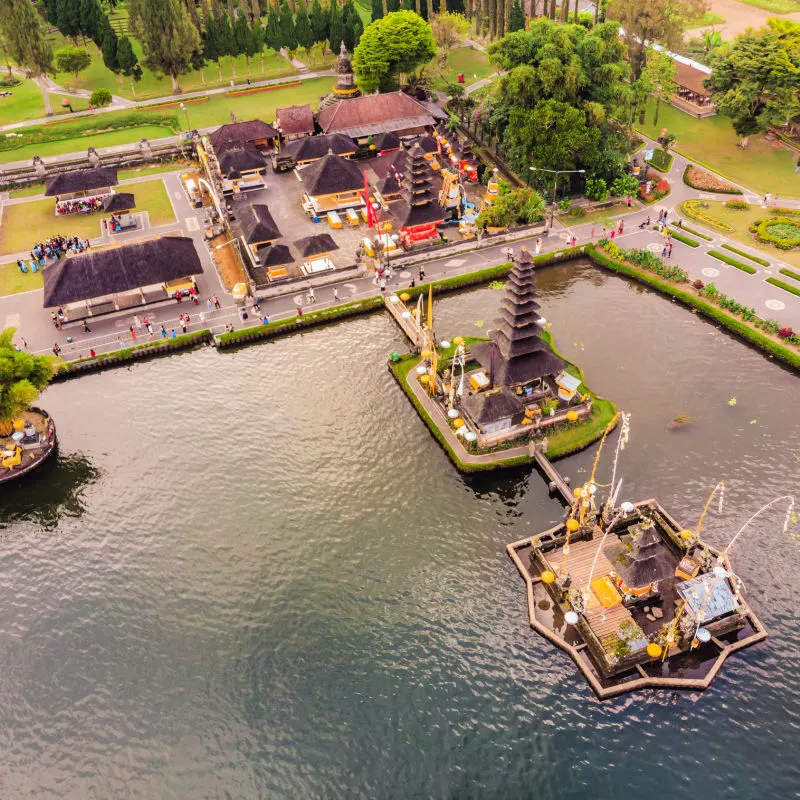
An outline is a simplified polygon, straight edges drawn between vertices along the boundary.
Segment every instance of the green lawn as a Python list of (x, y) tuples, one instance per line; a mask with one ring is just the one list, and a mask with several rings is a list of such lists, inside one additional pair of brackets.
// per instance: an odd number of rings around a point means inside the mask
[(43, 284), (43, 279), (41, 270), (35, 273), (28, 272), (22, 273), (15, 262), (0, 265), (0, 296), (6, 296), (42, 288)]
[[(111, 72), (103, 65), (101, 53), (94, 43), (88, 42), (85, 48), (92, 57), (92, 64), (84, 71), (78, 75), (77, 85), (72, 75), (60, 73), (55, 78), (56, 82), (67, 88), (78, 88), (92, 91), (98, 88), (107, 88), (114, 94), (130, 99), (149, 99), (172, 94), (172, 83), (168, 76), (158, 76), (150, 70), (144, 68), (141, 80), (137, 82)], [(246, 59), (242, 56), (235, 59), (222, 58), (221, 73), (216, 64), (208, 64), (202, 71), (191, 71), (180, 77), (179, 84), (184, 91), (196, 91), (228, 85), (235, 74), (237, 82), (245, 83), (248, 76)], [(251, 59), (249, 77), (254, 81), (294, 75), (296, 71), (288, 61), (274, 51), (266, 50), (263, 60), (258, 56)], [(66, 46), (68, 42), (59, 31), (48, 36), (54, 50)], [(131, 41), (138, 58), (142, 59), (143, 55), (140, 43), (132, 37)]]
[(62, 100), (66, 100), (72, 108), (73, 112), (85, 111), (88, 110), (89, 100), (85, 98), (49, 93), (54, 114), (58, 115), (71, 113), (68, 106), (63, 105)]
[(608, 225), (614, 225), (613, 216), (627, 212), (627, 206), (624, 201), (609, 208), (591, 212), (582, 217), (571, 217), (567, 215), (557, 216), (558, 221), (568, 226), (577, 226), (589, 223), (597, 223), (598, 228), (602, 225), (604, 221), (608, 220)]
[(35, 196), (44, 194), (45, 187), (43, 183), (35, 183), (20, 189), (14, 189), (9, 192), (9, 197), (12, 199), (16, 199)]
[(656, 138), (663, 127), (678, 137), (674, 150), (721, 173), (726, 177), (761, 194), (768, 192), (785, 196), (795, 196), (800, 194), (800, 174), (793, 175), (796, 157), (785, 147), (776, 148), (764, 141), (762, 136), (750, 136), (748, 151), (743, 151), (737, 147), (739, 139), (734, 132), (729, 119), (720, 115), (702, 119), (695, 118), (669, 105), (661, 103), (657, 125), (652, 125), (655, 101), (651, 100), (648, 106), (645, 125), (638, 129), (652, 138)]
[(705, 14), (690, 20), (686, 24), (686, 30), (690, 30), (713, 25), (720, 25), (725, 23), (725, 18), (713, 12), (705, 12)]
[[(800, 268), (800, 250), (790, 251), (784, 251), (756, 241), (752, 235), (748, 232), (748, 228), (751, 223), (771, 216), (767, 210), (762, 209), (760, 205), (751, 206), (749, 210), (739, 210), (726, 208), (723, 202), (709, 201), (709, 208), (702, 211), (712, 217), (735, 228), (733, 232), (726, 232), (716, 231), (717, 235), (721, 235), (756, 249), (769, 259), (777, 259)], [(689, 218), (691, 226), (701, 226), (702, 222)]]
[(0, 98), (0, 125), (45, 117), (44, 101), (41, 90), (33, 80), (23, 80), (19, 85), (12, 87), (3, 87), (3, 91), (11, 91), (13, 96)]
[(777, 14), (785, 14), (800, 11), (800, 2), (797, 0), (740, 0), (740, 2)]
[(448, 57), (447, 66), (444, 75), (444, 81), (452, 83), (456, 82), (458, 73), (463, 73), (465, 78), (465, 85), (469, 85), (489, 76), (495, 72), (495, 67), (489, 64), (487, 56), (480, 51), (470, 47), (461, 47), (451, 51)]
[(28, 145), (14, 150), (3, 152), (0, 156), (4, 162), (23, 161), (29, 161), (35, 154), (44, 157), (52, 156), (75, 152), (85, 153), (89, 145), (98, 148), (137, 142), (142, 138), (155, 139), (174, 135), (173, 130), (165, 126), (151, 125), (143, 125), (134, 127), (94, 134), (82, 134), (72, 138)]
[[(4, 209), (0, 237), (0, 253), (5, 255), (29, 251), (33, 243), (58, 233), (85, 238), (97, 237), (100, 233), (103, 214), (99, 213), (55, 218), (55, 198), (46, 198), (8, 206)], [(165, 186), (160, 178), (131, 186), (136, 199), (137, 211), (148, 210), (152, 226), (174, 222), (175, 216)]]

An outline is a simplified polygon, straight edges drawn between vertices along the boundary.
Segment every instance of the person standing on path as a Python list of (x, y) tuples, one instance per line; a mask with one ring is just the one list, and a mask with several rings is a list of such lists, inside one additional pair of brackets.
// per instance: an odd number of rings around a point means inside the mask
[(135, 327), (136, 326), (132, 325), (129, 327), (130, 335), (132, 340), (135, 341), (137, 336), (137, 332)]
[(314, 290), (313, 286), (309, 288), (308, 297), (308, 302), (312, 304), (316, 303), (316, 299)]
[(595, 235), (595, 229), (593, 226), (591, 229), (590, 237), (593, 242)]
[(209, 312), (212, 311), (213, 307), (212, 299), (210, 298), (208, 298), (207, 303), (207, 309)]
[(182, 316), (180, 320), (180, 324), (182, 329), (182, 333), (185, 334), (187, 333), (187, 324), (188, 324), (187, 320), (185, 316)]
[(221, 309), (221, 305), (219, 300), (217, 296), (215, 294), (212, 299), (213, 304), (215, 309)]
[(661, 258), (663, 259), (667, 257), (668, 250), (668, 246), (665, 241), (661, 254)]
[(174, 328), (172, 328), (171, 331), (170, 335), (172, 339), (176, 339), (178, 337)]
[(162, 323), (160, 333), (162, 338), (166, 339), (168, 335), (165, 327)]
[(535, 254), (538, 255), (541, 253), (542, 244), (542, 240), (539, 236), (536, 241), (535, 248)]
[(338, 289), (335, 287), (333, 287), (333, 298), (335, 302), (339, 302), (340, 300), (338, 292)]
[(85, 318), (83, 321), (83, 329), (84, 333), (91, 333), (91, 329), (88, 324), (88, 322)]
[(53, 346), (52, 351), (53, 349), (54, 356), (59, 357), (59, 355), (61, 351), (61, 349), (58, 343), (56, 341)]
[(667, 246), (667, 256), (670, 260), (673, 247), (673, 245), (671, 241), (670, 241)]
[(134, 315), (133, 320), (133, 326), (135, 326), (136, 330), (140, 330), (142, 326), (142, 324), (138, 316), (139, 315)]
[(632, 197), (629, 195), (627, 198), (627, 205), (628, 209), (631, 209), (632, 207)]
[(298, 307), (297, 310), (296, 315), (297, 313), (297, 318), (299, 319), (302, 317), (303, 313), (302, 307)]
[(419, 279), (421, 283), (423, 281), (425, 277), (425, 273), (424, 266), (421, 265), (419, 268)]
[(380, 286), (380, 290), (382, 295), (385, 295), (386, 285), (385, 281), (381, 279)]
[(767, 208), (766, 207), (770, 204), (769, 203), (771, 196), (772, 195), (768, 192), (764, 195), (763, 202), (763, 207)]
[(148, 321), (146, 326), (148, 333), (150, 341), (151, 340), (153, 339), (153, 328), (152, 324)]

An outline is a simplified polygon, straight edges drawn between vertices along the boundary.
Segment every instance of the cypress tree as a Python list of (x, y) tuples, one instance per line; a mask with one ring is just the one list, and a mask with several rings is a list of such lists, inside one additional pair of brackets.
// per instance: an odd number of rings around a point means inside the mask
[(382, 0), (372, 0), (371, 7), (371, 17), (372, 21), (383, 17), (383, 4)]
[(104, 16), (100, 8), (98, 0), (80, 0), (78, 12), (80, 31), (83, 35), (92, 39), (99, 47), (102, 42), (100, 35), (101, 18)]
[(334, 53), (338, 52), (340, 46), (340, 42), (344, 40), (344, 27), (342, 23), (342, 14), (337, 2), (337, 0), (331, 0), (328, 11), (328, 39), (330, 47)]
[(354, 13), (349, 16), (345, 30), (344, 41), (348, 50), (352, 53), (359, 42), (364, 29), (364, 26), (358, 13)]
[(0, 3), (0, 27), (3, 33), (4, 48), (7, 57), (9, 56), (21, 66), (38, 73), (44, 73), (52, 67), (53, 54), (40, 18), (33, 6), (28, 0), (6, 0)]
[(141, 69), (138, 64), (138, 58), (133, 50), (129, 38), (124, 36), (117, 39), (117, 51), (116, 56), (118, 67), (125, 76), (133, 76), (137, 81), (141, 76)]
[(117, 72), (119, 68), (117, 53), (118, 45), (118, 38), (116, 32), (111, 26), (106, 16), (101, 19), (99, 35), (101, 39), (101, 49), (104, 65), (112, 71)]
[(80, 12), (79, 4), (71, 0), (57, 0), (57, 26), (65, 37), (77, 37), (80, 33)]
[(323, 41), (327, 39), (327, 18), (325, 13), (319, 0), (314, 0), (309, 16), (309, 20), (312, 30), (313, 39), (315, 43)]
[(297, 12), (295, 16), (295, 32), (298, 45), (304, 49), (308, 55), (315, 42), (313, 30), (308, 15), (306, 5), (304, 0), (299, 0)]
[(279, 19), (274, 7), (270, 7), (267, 17), (267, 22), (264, 31), (264, 41), (266, 46), (276, 51), (280, 49), (280, 40)]
[(288, 50), (295, 50), (298, 44), (296, 35), (293, 15), (286, 0), (283, 0), (280, 7), (279, 22), (279, 35), (280, 45)]
[(45, 9), (45, 14), (47, 21), (53, 25), (57, 25), (58, 17), (58, 13), (57, 9), (58, 5), (58, 0), (46, 0)]
[(512, 32), (525, 29), (525, 20), (524, 13), (521, 7), (519, 0), (514, 0), (512, 7), (511, 5), (510, 18), (508, 28), (508, 32)]

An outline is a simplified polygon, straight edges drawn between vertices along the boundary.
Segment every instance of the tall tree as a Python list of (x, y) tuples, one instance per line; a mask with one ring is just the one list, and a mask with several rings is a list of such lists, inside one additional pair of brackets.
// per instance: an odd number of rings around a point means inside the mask
[(88, 52), (79, 48), (69, 46), (58, 50), (54, 53), (54, 63), (57, 71), (69, 73), (74, 76), (76, 85), (79, 73), (88, 68), (91, 63), (91, 57)]
[(508, 27), (508, 31), (512, 32), (525, 29), (525, 16), (519, 0), (514, 0), (512, 7), (511, 5)]
[(384, 16), (383, 5), (383, 0), (371, 0), (371, 20), (374, 21), (383, 17)]
[(429, 22), (433, 38), (437, 48), (437, 55), (436, 64), (441, 73), (445, 73), (448, 68), (448, 61), (451, 51), (462, 43), (469, 29), (469, 23), (464, 15), (445, 11), (433, 15)]
[(180, 0), (129, 0), (129, 23), (142, 42), (145, 55), (144, 64), (155, 71), (170, 75), (174, 95), (182, 92), (177, 77), (188, 69), (194, 53), (200, 49), (200, 36), (190, 19), (185, 7)]
[(86, 37), (90, 38), (100, 46), (102, 41), (99, 35), (101, 23), (101, 19), (105, 16), (100, 7), (99, 0), (80, 0), (79, 5), (79, 16), (80, 32)]
[(245, 13), (240, 13), (237, 18), (236, 24), (234, 30), (234, 34), (238, 53), (245, 56), (246, 64), (248, 75), (250, 74), (250, 59), (260, 51), (263, 46), (263, 42), (260, 37), (260, 25), (257, 30), (252, 28), (248, 25), (247, 18)]
[(279, 25), (280, 45), (288, 50), (295, 50), (298, 45), (293, 16), (292, 12), (286, 0), (282, 0), (280, 8), (279, 21)]
[(197, 6), (194, 0), (184, 0), (192, 22), (198, 31), (201, 32), (202, 30), (201, 22), (199, 16)]
[(646, 65), (642, 74), (646, 72), (650, 75), (651, 91), (656, 100), (653, 122), (655, 127), (658, 123), (660, 104), (667, 101), (670, 96), (674, 95), (677, 89), (675, 82), (677, 71), (673, 58), (663, 51), (655, 51), (647, 56)]
[(127, 36), (117, 38), (117, 60), (118, 66), (123, 75), (133, 77), (138, 81), (141, 77), (141, 68), (138, 63), (138, 59)]
[(383, 90), (395, 87), (400, 76), (407, 74), (431, 60), (437, 53), (430, 26), (415, 13), (410, 11), (398, 11), (372, 23), (366, 28), (354, 53), (353, 67), (361, 89), (367, 93), (379, 88)]
[(344, 42), (348, 50), (352, 53), (359, 42), (364, 30), (364, 26), (358, 13), (353, 13), (348, 16), (344, 31)]
[(101, 39), (101, 51), (104, 65), (112, 71), (117, 72), (119, 68), (117, 53), (118, 47), (118, 38), (115, 31), (108, 21), (107, 17), (102, 16), (100, 25), (99, 36)]
[[(0, 426), (7, 436), (11, 431), (11, 421), (28, 409), (36, 400), (41, 392), (49, 383), (54, 373), (55, 359), (51, 356), (33, 355), (17, 349), (12, 342), (16, 329), (7, 327), (0, 335), (0, 362), (3, 366), (0, 376)], [(0, 10), (0, 20), (5, 18)]]
[(312, 30), (312, 35), (315, 42), (320, 42), (328, 39), (328, 22), (327, 15), (319, 0), (314, 0), (309, 15), (309, 20)]
[(80, 22), (80, 4), (74, 0), (58, 0), (57, 5), (57, 26), (65, 37), (75, 37), (79, 36), (81, 31)]
[(713, 72), (706, 82), (712, 93), (712, 98), (719, 112), (732, 119), (734, 128), (738, 135), (744, 137), (766, 129), (772, 125), (782, 125), (800, 114), (800, 97), (798, 93), (800, 70), (800, 24), (785, 19), (769, 19), (766, 27), (757, 30), (749, 29), (713, 53), (711, 61)]
[(625, 32), (629, 50), (633, 80), (638, 78), (646, 62), (646, 50), (645, 43), (658, 43), (673, 49), (680, 47), (682, 43), (684, 30), (688, 21), (702, 16), (707, 9), (707, 0), (638, 0), (610, 0), (607, 17), (619, 21)]
[(58, 4), (58, 0), (45, 0), (45, 19), (53, 25), (57, 25)]
[(312, 27), (304, 0), (299, 0), (297, 12), (295, 18), (295, 31), (298, 44), (304, 50), (308, 58), (316, 41)]
[(0, 27), (6, 52), (20, 65), (39, 74), (47, 72), (52, 66), (53, 54), (40, 18), (31, 3), (26, 0), (0, 0)]
[(270, 7), (267, 16), (267, 21), (264, 30), (264, 41), (266, 46), (276, 51), (280, 49), (280, 37), (279, 20), (278, 15), (274, 7)]
[(331, 0), (328, 10), (328, 38), (331, 49), (337, 53), (341, 42), (344, 38), (344, 29), (341, 12), (337, 0)]

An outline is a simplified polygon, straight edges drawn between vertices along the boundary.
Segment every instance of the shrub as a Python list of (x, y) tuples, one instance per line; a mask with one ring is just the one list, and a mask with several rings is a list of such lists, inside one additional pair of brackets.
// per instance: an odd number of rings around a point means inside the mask
[(712, 241), (713, 237), (709, 236), (686, 225), (681, 221), (680, 229), (693, 235), (703, 239), (707, 241)]
[(683, 180), (685, 184), (697, 190), (731, 194), (741, 194), (741, 190), (732, 184), (718, 176), (710, 172), (705, 171), (694, 165), (687, 165), (683, 175)]
[(800, 223), (787, 217), (774, 217), (776, 218), (762, 220), (751, 227), (758, 240), (769, 243), (782, 250), (790, 250), (800, 245)]
[(611, 194), (616, 197), (631, 196), (639, 192), (639, 181), (637, 177), (629, 174), (625, 174), (616, 178), (611, 185), (610, 190)]
[(779, 268), (779, 273), (798, 281), (800, 281), (800, 273), (795, 272), (787, 268)]
[(741, 262), (715, 250), (710, 250), (707, 254), (721, 261), (737, 268), (749, 274), (753, 274), (757, 272), (755, 268)]
[(693, 288), (694, 288), (698, 291), (702, 290), (704, 288), (704, 284), (702, 280), (698, 279), (696, 279), (692, 284)]
[(98, 88), (92, 92), (89, 101), (91, 105), (100, 108), (109, 105), (112, 101), (112, 94), (107, 88)]
[(673, 238), (689, 246), (694, 248), (699, 247), (699, 242), (679, 232), (673, 228), (669, 228), (670, 232)]
[(577, 218), (581, 218), (586, 216), (586, 211), (585, 207), (581, 206), (573, 206), (568, 212), (569, 217)]
[(687, 272), (678, 266), (672, 264), (668, 265), (659, 257), (647, 250), (632, 249), (626, 250), (606, 239), (602, 239), (599, 243), (600, 247), (612, 258), (624, 260), (633, 265), (654, 273), (665, 279), (678, 283), (689, 283), (689, 276)]
[(724, 204), (727, 208), (739, 210), (750, 210), (750, 205), (746, 201), (738, 199), (733, 200), (729, 200)]
[(661, 148), (654, 149), (652, 158), (647, 161), (652, 167), (661, 172), (668, 172), (672, 165), (673, 160), (673, 156)]
[(769, 261), (750, 254), (724, 242), (721, 246), (726, 249), (763, 266), (769, 266), (770, 262)]
[(558, 209), (562, 211), (567, 211), (571, 208), (572, 204), (572, 200), (569, 198), (565, 198), (557, 202)]
[(586, 182), (586, 187), (585, 194), (588, 199), (596, 201), (603, 201), (607, 199), (609, 194), (605, 180), (602, 178), (589, 178)]
[(800, 296), (800, 289), (786, 283), (776, 278), (771, 277), (766, 279), (766, 282), (772, 285), (782, 289), (796, 296)]
[(775, 207), (770, 209), (769, 210), (771, 214), (784, 216), (785, 215), (800, 215), (800, 209), (796, 208)]
[(794, 337), (795, 333), (791, 327), (784, 327), (779, 329), (777, 333), (780, 338), (787, 339)]
[(691, 218), (723, 231), (732, 232), (735, 228), (711, 216), (703, 211), (702, 208), (707, 208), (707, 205), (698, 200), (686, 200), (678, 207), (682, 212)]

